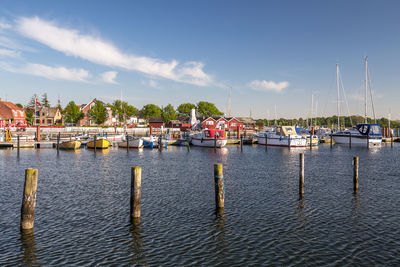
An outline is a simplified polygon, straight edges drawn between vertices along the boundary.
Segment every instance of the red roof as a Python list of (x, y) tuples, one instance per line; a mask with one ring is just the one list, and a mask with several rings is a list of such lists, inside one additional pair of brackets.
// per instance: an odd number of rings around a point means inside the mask
[(0, 101), (0, 117), (2, 117), (4, 119), (9, 119), (14, 118), (14, 114), (11, 112), (14, 110), (19, 111), (23, 111), (23, 109), (10, 102), (8, 102)]

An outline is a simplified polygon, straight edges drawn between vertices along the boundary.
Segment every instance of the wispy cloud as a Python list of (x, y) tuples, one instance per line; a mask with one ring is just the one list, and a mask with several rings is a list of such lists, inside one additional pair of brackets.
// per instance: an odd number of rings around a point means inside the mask
[(0, 22), (0, 30), (3, 29), (7, 29), (11, 28), (11, 25), (5, 22), (1, 21)]
[[(350, 95), (350, 98), (356, 101), (363, 102), (365, 101), (365, 92), (361, 92), (363, 93), (355, 93)], [(385, 95), (381, 94), (376, 93), (374, 90), (372, 91), (373, 99), (380, 99), (384, 97), (384, 96)], [(368, 103), (370, 100), (370, 92), (368, 92), (367, 99)]]
[(181, 64), (177, 60), (165, 61), (160, 59), (123, 53), (111, 43), (103, 40), (98, 37), (80, 33), (78, 30), (59, 27), (53, 22), (46, 21), (36, 17), (22, 17), (16, 20), (17, 29), (20, 34), (46, 45), (55, 50), (65, 53), (66, 55), (78, 57), (95, 63), (112, 67), (117, 67), (133, 71), (137, 71), (151, 76), (160, 77), (178, 82), (186, 83), (201, 86), (206, 86), (213, 83), (213, 78), (203, 70), (204, 66), (203, 62), (192, 61)]
[(281, 92), (281, 91), (289, 86), (289, 82), (285, 81), (276, 83), (277, 82), (272, 81), (260, 80), (253, 80), (247, 85), (254, 90), (261, 91), (272, 91)]
[(26, 65), (19, 67), (14, 67), (4, 62), (0, 62), (0, 68), (10, 72), (38, 76), (53, 80), (64, 80), (80, 82), (87, 82), (87, 79), (91, 77), (88, 71), (83, 69), (78, 69), (62, 67), (53, 67), (45, 65), (40, 64), (28, 63)]
[(149, 86), (156, 89), (163, 89), (162, 87), (157, 81), (153, 80), (150, 80), (146, 81), (142, 81), (141, 83), (146, 86)]
[(6, 49), (4, 49), (0, 48), (0, 57), (4, 56), (6, 57), (19, 58), (20, 56), (20, 52), (12, 50)]
[(114, 71), (107, 71), (109, 72), (105, 72), (101, 74), (101, 76), (104, 82), (112, 84), (119, 84), (115, 81), (116, 75), (117, 77), (118, 72)]

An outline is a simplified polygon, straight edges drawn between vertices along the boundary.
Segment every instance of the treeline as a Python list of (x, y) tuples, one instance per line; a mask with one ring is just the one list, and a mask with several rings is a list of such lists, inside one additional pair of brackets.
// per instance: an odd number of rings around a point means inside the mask
[[(111, 103), (107, 103), (97, 100), (94, 106), (89, 110), (88, 115), (96, 124), (103, 124), (108, 118), (107, 106), (111, 109), (113, 117), (117, 119), (119, 123), (124, 123), (133, 116), (137, 116), (147, 119), (151, 117), (161, 117), (165, 123), (177, 119), (182, 115), (189, 116), (192, 108), (196, 108), (196, 116), (204, 117), (215, 116), (222, 116), (224, 113), (219, 110), (212, 102), (201, 101), (196, 104), (192, 103), (184, 103), (179, 105), (176, 109), (170, 104), (161, 107), (154, 104), (148, 104), (139, 109), (131, 105), (124, 101), (116, 100)], [(74, 101), (70, 101), (64, 109), (59, 102), (57, 106), (60, 109), (64, 117), (64, 123), (77, 123), (85, 116), (79, 107)], [(37, 96), (34, 95), (25, 107), (28, 124), (32, 124), (34, 119), (34, 111), (35, 111)], [(40, 100), (41, 106), (50, 107), (50, 104), (47, 98), (47, 94), (43, 94)]]
[[(298, 119), (286, 119), (282, 118), (275, 120), (260, 119), (256, 121), (258, 125), (268, 126), (279, 125), (277, 126), (286, 125), (298, 125), (304, 127), (306, 127), (312, 124), (313, 125), (323, 126), (332, 127), (330, 126), (337, 127), (337, 116), (332, 116), (330, 117), (321, 117), (313, 118), (313, 120), (300, 118)], [(350, 127), (354, 126), (359, 123), (364, 123), (364, 117), (356, 115), (351, 116), (340, 116), (340, 123), (341, 127)], [(389, 121), (387, 118), (380, 118), (376, 119), (376, 123), (380, 124), (381, 127), (388, 127)], [(390, 128), (400, 128), (400, 121), (390, 121)], [(368, 123), (375, 123), (374, 119), (368, 117)]]

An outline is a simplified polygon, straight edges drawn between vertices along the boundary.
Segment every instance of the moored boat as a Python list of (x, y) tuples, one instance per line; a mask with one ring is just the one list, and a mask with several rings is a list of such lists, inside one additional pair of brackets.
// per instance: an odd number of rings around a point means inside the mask
[(312, 142), (312, 146), (318, 146), (320, 142), (319, 143), (319, 138), (316, 134), (312, 135), (312, 140), (311, 138), (311, 134), (308, 130), (301, 127), (296, 127), (296, 133), (301, 136), (305, 137), (307, 140), (307, 146), (310, 146), (311, 141)]
[(271, 146), (292, 147), (307, 147), (307, 138), (297, 134), (294, 126), (281, 126), (283, 127), (277, 128), (276, 132), (272, 132), (268, 131), (259, 133), (256, 137), (258, 142), (258, 144)]
[(357, 124), (357, 126), (352, 128), (348, 130), (340, 131), (332, 134), (333, 140), (334, 138), (335, 143), (340, 144), (348, 144), (361, 145), (368, 145), (366, 146), (373, 145), (371, 146), (381, 145), (382, 141), (382, 134), (381, 129), (379, 124), (371, 124), (363, 123), (361, 124)]
[(227, 138), (225, 137), (224, 130), (212, 129), (206, 129), (198, 133), (190, 134), (190, 138), (192, 145), (196, 146), (209, 147), (214, 147), (221, 148), (225, 146), (227, 142)]
[(71, 150), (75, 150), (80, 148), (81, 146), (81, 142), (76, 140), (71, 140), (73, 141), (67, 141), (60, 143), (59, 147), (60, 149)]
[(118, 143), (118, 147), (125, 148), (129, 147), (130, 148), (142, 148), (143, 146), (143, 140), (140, 138), (129, 138), (129, 141), (122, 142)]
[(95, 140), (97, 141), (93, 140), (90, 141), (86, 144), (87, 148), (92, 148), (92, 149), (96, 147), (96, 149), (106, 149), (112, 144), (105, 138), (101, 138), (101, 137), (97, 139)]

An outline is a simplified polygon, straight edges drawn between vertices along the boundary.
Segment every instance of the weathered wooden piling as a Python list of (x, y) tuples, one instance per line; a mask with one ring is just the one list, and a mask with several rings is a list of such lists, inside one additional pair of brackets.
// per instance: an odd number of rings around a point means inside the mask
[(358, 191), (359, 185), (358, 181), (359, 175), (359, 157), (357, 156), (353, 158), (353, 189), (355, 193)]
[(128, 154), (129, 152), (129, 137), (127, 131), (126, 133), (126, 137), (127, 147), (126, 145), (127, 149)]
[(300, 196), (303, 196), (304, 194), (304, 153), (300, 153), (299, 156), (300, 165), (299, 172), (299, 192)]
[(20, 150), (20, 136), (18, 133), (17, 138), (17, 153), (19, 156)]
[(132, 219), (135, 218), (140, 218), (141, 212), (141, 178), (142, 168), (138, 166), (135, 166), (131, 167), (131, 183), (130, 204), (130, 215)]
[(60, 133), (59, 131), (57, 138), (57, 153), (59, 151), (60, 139)]
[(291, 138), (290, 134), (289, 133), (288, 138), (288, 146), (289, 150), (290, 148), (291, 142), (290, 144), (291, 140), (290, 138)]
[(40, 134), (40, 126), (37, 126), (37, 127), (36, 131), (37, 129), (36, 134), (36, 141), (39, 142), (41, 141)]
[(219, 163), (215, 163), (217, 164), (214, 164), (214, 172), (215, 192), (216, 209), (220, 209), (224, 208), (224, 190), (223, 171), (223, 165)]
[(97, 144), (97, 133), (94, 137), (94, 152), (96, 152)]
[(390, 132), (391, 142), (391, 146), (393, 149), (393, 136), (392, 132)]
[(217, 137), (215, 133), (214, 134), (214, 150), (216, 150), (217, 146)]
[(370, 144), (369, 139), (369, 132), (367, 135), (367, 148), (369, 149)]
[(349, 136), (349, 148), (351, 148), (352, 144), (352, 136), (350, 131)]
[(243, 150), (243, 136), (241, 136), (240, 139), (240, 148), (242, 152)]
[(331, 130), (330, 141), (330, 148), (334, 147), (333, 146), (333, 130)]
[(190, 151), (190, 147), (189, 134), (187, 137), (186, 143), (187, 141), (187, 151), (189, 152)]
[(310, 151), (312, 148), (313, 139), (314, 131), (314, 127), (311, 128), (310, 141)]
[(24, 230), (28, 229), (32, 229), (34, 225), (35, 210), (36, 204), (37, 183), (38, 175), (38, 169), (32, 169), (30, 168), (25, 170), (25, 177), (24, 190), (22, 202), (21, 213), (21, 229)]
[(268, 149), (268, 137), (266, 132), (265, 136), (265, 140), (266, 150)]

